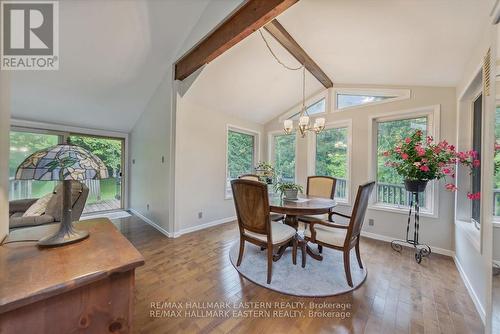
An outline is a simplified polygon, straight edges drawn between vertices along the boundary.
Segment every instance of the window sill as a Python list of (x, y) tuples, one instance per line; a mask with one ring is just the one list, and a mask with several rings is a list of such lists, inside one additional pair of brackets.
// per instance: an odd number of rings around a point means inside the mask
[(500, 217), (494, 217), (492, 224), (493, 224), (493, 228), (500, 228)]
[(455, 220), (455, 224), (459, 229), (463, 231), (467, 238), (473, 245), (479, 253), (481, 251), (480, 230), (477, 229), (472, 222), (465, 221), (461, 220)]
[[(378, 204), (373, 204), (368, 207), (368, 209), (382, 211), (396, 213), (408, 216), (409, 208), (399, 208), (380, 204), (376, 203)], [(437, 218), (439, 217), (434, 213), (420, 210), (420, 217)], [(414, 211), (412, 211), (412, 216), (414, 213)]]

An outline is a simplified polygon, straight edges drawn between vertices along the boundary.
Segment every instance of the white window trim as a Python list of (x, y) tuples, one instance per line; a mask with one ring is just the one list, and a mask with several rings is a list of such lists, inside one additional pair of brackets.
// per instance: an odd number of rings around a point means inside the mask
[[(285, 135), (283, 131), (281, 130), (274, 130), (276, 131), (272, 131), (268, 132), (268, 159), (275, 167), (274, 141), (274, 137), (280, 135)], [(298, 135), (295, 131), (289, 136), (295, 136), (295, 161), (294, 178), (294, 182), (297, 183), (297, 167), (298, 145)]]
[[(376, 181), (377, 177), (377, 134), (376, 123), (382, 121), (388, 121), (412, 118), (416, 118), (424, 116), (428, 117), (428, 135), (432, 135), (436, 142), (440, 140), (440, 113), (441, 107), (439, 104), (412, 109), (392, 112), (386, 112), (373, 115), (369, 117), (368, 132), (370, 144), (368, 166), (369, 164), (369, 179)], [(426, 217), (438, 218), (439, 208), (439, 181), (433, 181), (429, 183), (428, 188), (431, 187), (428, 191), (431, 195), (431, 199), (429, 200), (430, 208), (420, 210), (420, 215)], [(376, 202), (376, 192), (373, 192), (369, 207), (369, 209), (393, 212), (408, 215), (408, 207), (400, 208)]]
[[(340, 128), (347, 128), (347, 180), (346, 185), (347, 199), (336, 199), (337, 203), (342, 205), (346, 205), (350, 206), (352, 202), (351, 189), (351, 181), (352, 175), (351, 171), (352, 161), (352, 119), (342, 120), (343, 121), (327, 122), (325, 125), (325, 129)], [(312, 136), (308, 136), (308, 159), (308, 166), (307, 164), (308, 175), (316, 175), (316, 135)]]
[[(371, 106), (409, 99), (411, 98), (411, 89), (393, 89), (371, 88), (334, 88), (332, 92), (332, 108), (333, 112), (338, 112)], [(396, 97), (387, 99), (385, 100), (372, 102), (348, 107), (337, 109), (337, 94), (367, 95), (386, 96), (396, 96)]]
[(250, 135), (254, 136), (254, 164), (258, 163), (260, 155), (260, 138), (261, 132), (231, 124), (226, 124), (225, 149), (225, 168), (224, 191), (224, 199), (229, 200), (233, 199), (232, 192), (229, 187), (229, 191), (228, 193), (227, 182), (229, 176), (228, 173), (228, 135), (230, 130), (232, 131)]
[[(324, 89), (319, 92), (314, 94), (306, 99), (305, 104), (306, 106), (310, 106), (323, 99), (325, 99), (325, 112), (315, 114), (310, 116), (312, 118), (319, 117), (323, 116), (329, 112), (330, 108), (330, 97), (328, 93), (328, 89)], [(291, 108), (279, 117), (279, 122), (282, 122), (300, 111), (302, 106), (301, 102)]]

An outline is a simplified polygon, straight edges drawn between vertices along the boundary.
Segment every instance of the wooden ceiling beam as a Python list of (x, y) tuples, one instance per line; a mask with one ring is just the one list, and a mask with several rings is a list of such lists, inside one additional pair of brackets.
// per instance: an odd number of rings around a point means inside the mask
[(204, 65), (207, 64), (219, 56), (255, 31), (263, 26), (299, 0), (247, 0), (221, 23), (175, 63), (175, 80), (183, 80), (200, 68)]
[(325, 88), (329, 88), (333, 86), (333, 82), (321, 68), (314, 61), (306, 52), (293, 38), (279, 22), (275, 19), (270, 22), (264, 26), (264, 29), (276, 39), (288, 52), (302, 64), (304, 64), (305, 68), (315, 77), (322, 83)]

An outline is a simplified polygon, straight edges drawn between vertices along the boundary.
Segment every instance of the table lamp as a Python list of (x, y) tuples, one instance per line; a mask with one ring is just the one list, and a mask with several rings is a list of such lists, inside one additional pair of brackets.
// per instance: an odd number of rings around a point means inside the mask
[(101, 179), (109, 177), (107, 168), (100, 158), (83, 148), (78, 146), (66, 144), (60, 144), (36, 152), (25, 159), (19, 166), (16, 171), (15, 180), (21, 180), (62, 181), (63, 185), (62, 200), (62, 218), (59, 230), (54, 234), (43, 238), (37, 243), (41, 247), (48, 247), (59, 246), (80, 241), (88, 237), (90, 232), (75, 229), (72, 222), (72, 205), (71, 180), (80, 181), (90, 179)]

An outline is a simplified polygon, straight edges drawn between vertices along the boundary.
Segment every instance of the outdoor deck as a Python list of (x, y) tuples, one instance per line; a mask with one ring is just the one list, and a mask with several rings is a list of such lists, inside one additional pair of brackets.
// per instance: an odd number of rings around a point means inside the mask
[(119, 200), (115, 199), (112, 199), (108, 200), (102, 200), (98, 202), (89, 204), (89, 202), (85, 207), (83, 213), (90, 213), (100, 211), (113, 210), (120, 209), (121, 205)]

